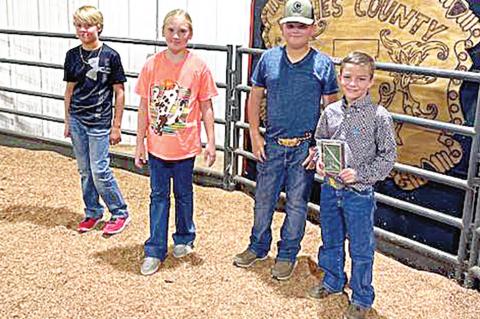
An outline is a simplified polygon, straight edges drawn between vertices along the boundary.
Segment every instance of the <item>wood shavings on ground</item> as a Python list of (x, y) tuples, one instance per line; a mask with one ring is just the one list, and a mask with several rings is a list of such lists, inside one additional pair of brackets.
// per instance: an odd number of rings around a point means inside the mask
[[(291, 279), (285, 282), (274, 281), (269, 274), (273, 264), (283, 213), (275, 214), (273, 226), (274, 239), (269, 258), (248, 269), (235, 268), (232, 264), (232, 257), (246, 248), (253, 219), (253, 199), (240, 192), (228, 192), (218, 189), (195, 186), (195, 220), (198, 232), (194, 254), (179, 260), (169, 256), (157, 274), (147, 277), (140, 275), (139, 269), (143, 255), (143, 244), (148, 236), (149, 181), (147, 177), (121, 170), (114, 171), (133, 218), (131, 225), (121, 234), (106, 239), (99, 230), (80, 235), (76, 231), (76, 225), (83, 217), (80, 183), (75, 160), (51, 152), (27, 150), (0, 146), (0, 293), (0, 318), (283, 318), (340, 318), (348, 302), (345, 296), (337, 296), (320, 301), (307, 298), (306, 291), (317, 282), (321, 274), (316, 268), (316, 257), (320, 239), (319, 227), (308, 223), (297, 268)], [(374, 283), (377, 298), (369, 318), (480, 318), (480, 292), (464, 289), (455, 282), (439, 275), (412, 269), (392, 259), (377, 253), (374, 268)], [(173, 211), (170, 217), (170, 253), (174, 219)]]

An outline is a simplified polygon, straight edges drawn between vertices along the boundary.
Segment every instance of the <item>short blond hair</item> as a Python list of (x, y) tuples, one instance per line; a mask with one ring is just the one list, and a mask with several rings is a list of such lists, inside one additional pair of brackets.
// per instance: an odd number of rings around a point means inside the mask
[(193, 25), (191, 17), (187, 11), (180, 9), (176, 9), (171, 11), (166, 14), (163, 20), (162, 32), (162, 36), (164, 36), (164, 31), (167, 24), (170, 19), (177, 16), (183, 17), (188, 25), (189, 29), (191, 35), (193, 35)]
[(73, 16), (74, 22), (74, 24), (78, 22), (83, 23), (90, 25), (95, 25), (97, 26), (99, 30), (99, 35), (103, 30), (103, 16), (101, 12), (94, 6), (88, 5), (86, 5), (81, 7), (76, 10)]
[(356, 65), (369, 66), (370, 78), (373, 78), (375, 69), (375, 61), (373, 57), (368, 54), (364, 52), (358, 51), (351, 51), (346, 57), (342, 59), (340, 69), (340, 74), (341, 74), (346, 63), (347, 64), (352, 64)]

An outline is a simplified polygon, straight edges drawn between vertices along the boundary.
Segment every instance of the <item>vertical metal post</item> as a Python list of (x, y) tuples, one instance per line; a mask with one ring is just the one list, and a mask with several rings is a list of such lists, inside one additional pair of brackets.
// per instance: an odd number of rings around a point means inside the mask
[(473, 212), (474, 193), (473, 180), (477, 174), (477, 166), (479, 147), (480, 114), (480, 83), (477, 98), (474, 124), (475, 132), (475, 136), (472, 137), (472, 143), (470, 149), (470, 153), (468, 167), (467, 179), (468, 185), (472, 187), (466, 191), (464, 202), (462, 220), (463, 226), (461, 232), (458, 253), (458, 265), (455, 272), (455, 278), (460, 281), (465, 271), (465, 266), (467, 255), (467, 244), (472, 236), (470, 236)]
[[(11, 57), (12, 55), (12, 45), (11, 36), (9, 35), (7, 35), (8, 52), (8, 56)], [(7, 25), (7, 27), (10, 27), (10, 23), (9, 18), (10, 14), (9, 10), (9, 6), (7, 1), (5, 1)], [(9, 85), (12, 86), (13, 80), (13, 72), (11, 64), (8, 68), (9, 68)]]
[[(156, 18), (155, 16), (156, 24), (156, 41), (160, 41), (160, 37), (162, 33), (161, 30), (158, 29), (163, 27), (162, 26), (160, 23), (159, 8), (159, 1), (161, 0), (158, 0), (154, 3), (156, 3)], [(157, 45), (155, 45), (154, 48), (154, 53), (158, 52), (157, 51)]]
[(233, 95), (235, 83), (232, 79), (233, 73), (233, 45), (227, 45), (226, 72), (225, 76), (226, 78), (225, 106), (225, 120), (224, 153), (223, 176), (223, 188), (228, 190), (232, 190), (233, 188), (231, 172), (232, 162), (232, 150), (231, 146), (232, 134), (232, 113), (231, 109), (233, 104)]
[[(40, 4), (40, 0), (37, 0), (37, 26), (40, 31), (41, 29), (41, 25)], [(44, 92), (43, 81), (43, 69), (39, 67), (40, 85), (40, 90)], [(38, 37), (39, 55), (39, 60), (42, 61), (42, 37)], [(40, 97), (41, 114), (43, 115), (46, 113), (45, 110), (45, 102), (42, 97), (41, 99)], [(47, 134), (45, 126), (45, 121), (41, 121), (42, 132), (42, 136), (46, 136)]]
[[(235, 62), (234, 85), (235, 90), (234, 93), (234, 103), (232, 106), (232, 121), (234, 126), (233, 131), (233, 151), (237, 150), (239, 149), (240, 141), (240, 129), (236, 127), (235, 123), (240, 120), (241, 116), (240, 108), (241, 102), (241, 96), (242, 92), (236, 88), (236, 87), (242, 83), (242, 78), (243, 60), (242, 62), (243, 55), (239, 50), (242, 46), (235, 46)], [(239, 174), (239, 169), (238, 156), (233, 152), (233, 157), (232, 176), (234, 177)]]
[(479, 235), (477, 230), (480, 226), (480, 206), (478, 203), (480, 199), (480, 195), (477, 188), (477, 204), (475, 216), (475, 221), (473, 225), (470, 249), (470, 256), (466, 275), (465, 279), (464, 286), (468, 288), (472, 288), (473, 284), (473, 277), (470, 271), (472, 267), (480, 265), (479, 250)]

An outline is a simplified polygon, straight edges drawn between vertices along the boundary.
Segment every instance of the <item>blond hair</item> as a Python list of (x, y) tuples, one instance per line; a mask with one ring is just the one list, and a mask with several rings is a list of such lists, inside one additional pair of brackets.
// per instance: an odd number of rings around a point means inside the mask
[(366, 53), (359, 51), (354, 51), (349, 53), (346, 57), (342, 59), (340, 68), (340, 72), (341, 74), (346, 63), (347, 64), (351, 64), (364, 66), (368, 66), (369, 68), (370, 74), (370, 78), (373, 78), (375, 67), (375, 61), (373, 57)]
[(190, 34), (193, 35), (193, 25), (191, 17), (187, 11), (180, 9), (176, 9), (171, 11), (166, 14), (163, 21), (162, 32), (162, 36), (164, 36), (164, 31), (166, 27), (166, 26), (171, 18), (179, 16), (184, 18), (189, 28)]
[(102, 13), (94, 6), (86, 5), (81, 7), (76, 10), (73, 16), (74, 22), (74, 24), (79, 22), (83, 23), (94, 26), (93, 25), (97, 26), (99, 30), (99, 35), (103, 30), (103, 17)]

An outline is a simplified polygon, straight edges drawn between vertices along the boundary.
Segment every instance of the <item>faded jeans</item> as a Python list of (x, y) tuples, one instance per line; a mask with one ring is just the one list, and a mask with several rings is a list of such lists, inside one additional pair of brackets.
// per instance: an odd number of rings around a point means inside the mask
[(301, 248), (300, 243), (304, 236), (307, 212), (307, 206), (314, 177), (314, 171), (305, 169), (302, 164), (308, 155), (308, 143), (303, 143), (296, 147), (286, 147), (272, 142), (265, 145), (266, 159), (263, 163), (257, 162), (257, 172), (254, 214), (254, 224), (251, 232), (249, 250), (253, 252), (259, 257), (263, 257), (267, 255), (270, 249), (272, 238), (271, 225), (274, 211), (283, 186), (286, 194), (285, 218), (281, 229), (280, 240), (277, 244), (278, 249), (277, 260), (295, 262), (297, 255)]
[(78, 170), (81, 177), (81, 184), (86, 217), (97, 219), (102, 217), (104, 212), (104, 207), (99, 201), (100, 196), (108, 208), (112, 215), (112, 219), (128, 217), (127, 206), (121, 193), (118, 185), (109, 166), (110, 161), (109, 154), (109, 141), (110, 129), (106, 128), (98, 128), (86, 126), (73, 116), (70, 116), (70, 134), (74, 152), (77, 162)]

